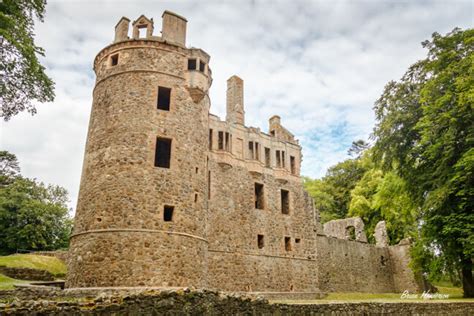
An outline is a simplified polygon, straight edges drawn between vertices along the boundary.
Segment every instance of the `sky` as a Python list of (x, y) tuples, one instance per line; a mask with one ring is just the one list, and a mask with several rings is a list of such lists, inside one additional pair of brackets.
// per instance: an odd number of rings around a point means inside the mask
[(155, 21), (154, 35), (160, 35), (162, 11), (170, 10), (187, 18), (187, 47), (199, 47), (210, 54), (213, 83), (210, 92), (212, 113), (225, 119), (225, 104), (226, 80), (235, 73), (244, 80), (244, 100), (246, 115), (246, 125), (268, 130), (268, 118), (275, 114), (281, 116), (282, 124), (296, 136), (303, 148), (302, 174), (314, 178), (323, 177), (328, 167), (348, 158), (347, 151), (353, 141), (359, 139), (368, 140), (375, 123), (372, 107), (388, 81), (399, 79), (411, 64), (427, 55), (420, 42), (430, 39), (432, 32), (445, 34), (455, 27), (472, 28), (474, 19), (474, 2), (469, 0), (417, 1), (352, 0), (290, 1), (149, 1), (49, 0), (46, 9), (45, 22), (35, 24), (36, 43), (45, 49), (46, 55), (41, 61), (50, 77), (56, 82), (56, 97), (54, 102), (37, 105), (38, 113), (34, 116), (23, 113), (0, 125), (0, 149), (17, 154), (23, 176), (66, 187), (70, 195), (70, 207), (75, 208), (77, 199), (95, 78), (92, 66), (95, 55), (113, 41), (115, 25), (123, 15), (133, 21), (143, 14)]

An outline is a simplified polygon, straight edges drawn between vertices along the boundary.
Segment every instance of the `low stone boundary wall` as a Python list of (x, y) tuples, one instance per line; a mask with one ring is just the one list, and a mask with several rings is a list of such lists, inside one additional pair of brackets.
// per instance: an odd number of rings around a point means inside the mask
[(0, 273), (5, 275), (11, 278), (22, 280), (33, 280), (46, 281), (50, 281), (54, 280), (54, 276), (49, 271), (27, 268), (18, 268), (12, 267), (0, 266)]
[(8, 303), (0, 303), (0, 315), (139, 315), (314, 315), (412, 315), (471, 315), (474, 308), (474, 302), (433, 302), (369, 303), (327, 303), (304, 305), (270, 304), (266, 300), (260, 299), (253, 300), (249, 298), (229, 295), (208, 291), (176, 290), (178, 291), (147, 291), (137, 294), (114, 296), (100, 295), (93, 299), (72, 300), (72, 298), (52, 300), (43, 300), (39, 299), (26, 301), (14, 300)]

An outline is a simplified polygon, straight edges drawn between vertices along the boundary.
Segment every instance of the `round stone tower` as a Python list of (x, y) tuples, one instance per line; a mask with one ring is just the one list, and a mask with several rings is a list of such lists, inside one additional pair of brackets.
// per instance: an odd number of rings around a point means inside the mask
[(208, 55), (200, 49), (185, 48), (186, 19), (166, 10), (163, 14), (162, 36), (153, 36), (153, 21), (142, 15), (132, 23), (132, 38), (128, 37), (130, 19), (122, 18), (116, 26), (114, 43), (104, 48), (95, 58), (94, 68), (97, 78), (95, 86), (77, 208), (70, 249), (66, 287), (94, 287), (187, 286), (206, 287), (206, 210), (208, 190), (207, 167), (209, 97), (208, 90), (212, 82)]

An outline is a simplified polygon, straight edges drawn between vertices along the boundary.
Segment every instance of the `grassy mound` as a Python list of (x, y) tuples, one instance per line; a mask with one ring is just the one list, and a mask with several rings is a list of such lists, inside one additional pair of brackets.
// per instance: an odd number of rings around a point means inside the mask
[(24, 283), (29, 283), (29, 281), (25, 281), (13, 279), (6, 276), (2, 274), (0, 274), (0, 290), (8, 290), (13, 289), (13, 285), (15, 284)]
[(29, 254), (16, 254), (14, 255), (4, 256), (0, 256), (0, 266), (3, 265), (3, 266), (21, 268), (29, 268), (49, 271), (51, 273), (56, 276), (64, 276), (67, 270), (64, 262), (54, 257), (37, 255)]

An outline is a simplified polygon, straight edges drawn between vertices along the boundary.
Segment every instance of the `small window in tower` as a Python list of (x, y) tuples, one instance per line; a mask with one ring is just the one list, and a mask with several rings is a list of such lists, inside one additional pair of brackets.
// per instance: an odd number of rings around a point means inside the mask
[(276, 150), (275, 154), (276, 158), (276, 167), (281, 167), (281, 161), (280, 150)]
[(219, 150), (223, 150), (224, 148), (224, 132), (220, 131), (218, 133), (218, 148)]
[(275, 136), (275, 130), (271, 130), (270, 132), (271, 136)]
[(259, 153), (260, 149), (259, 144), (258, 142), (255, 142), (255, 160), (259, 160)]
[(119, 55), (120, 54), (115, 54), (111, 56), (110, 62), (111, 66), (114, 66), (118, 65)]
[(161, 110), (169, 111), (170, 107), (170, 98), (171, 90), (170, 88), (162, 87), (158, 87), (158, 93), (157, 108)]
[(270, 154), (270, 148), (265, 147), (265, 167), (271, 168), (271, 164), (270, 159), (271, 159)]
[(282, 161), (281, 159), (282, 164), (282, 168), (285, 168), (286, 166), (285, 162), (285, 158), (286, 154), (285, 156), (285, 151), (280, 152), (282, 153)]
[(200, 60), (199, 66), (199, 70), (202, 72), (206, 71), (205, 70), (205, 63), (201, 61)]
[(170, 168), (171, 150), (171, 139), (161, 138), (157, 138), (155, 152), (155, 167), (168, 168)]
[(291, 243), (291, 238), (289, 237), (284, 237), (285, 249), (286, 251), (290, 251), (292, 250)]
[(195, 193), (194, 198), (194, 199), (195, 204), (198, 200), (198, 195), (199, 194)]
[(209, 149), (212, 150), (213, 146), (213, 131), (211, 128), (209, 131)]
[(289, 191), (281, 189), (281, 210), (283, 214), (289, 214), (290, 210), (289, 195)]
[(257, 183), (255, 183), (255, 194), (254, 198), (255, 202), (255, 208), (258, 209), (264, 209), (264, 188), (263, 184)]
[(254, 159), (254, 144), (251, 140), (249, 143), (248, 149), (249, 147), (249, 159)]
[(296, 238), (295, 241), (296, 244), (298, 244), (302, 241), (301, 240), (300, 238)]
[(188, 59), (188, 70), (196, 70), (196, 66), (197, 62), (196, 59)]
[(295, 158), (294, 156), (290, 156), (290, 163), (291, 173), (295, 175), (296, 173), (296, 163)]
[(262, 235), (258, 234), (257, 237), (257, 244), (259, 249), (265, 248), (264, 247), (264, 235)]
[(173, 221), (174, 206), (171, 206), (165, 205), (164, 208), (163, 218), (165, 222), (168, 222)]

